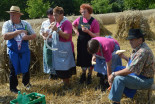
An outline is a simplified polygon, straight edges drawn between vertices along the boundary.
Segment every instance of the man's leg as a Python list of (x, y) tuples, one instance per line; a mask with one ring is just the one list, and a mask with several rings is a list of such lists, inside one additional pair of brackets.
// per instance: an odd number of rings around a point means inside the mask
[(12, 64), (11, 60), (9, 60), (10, 74), (9, 78), (10, 88), (11, 91), (17, 93), (18, 91), (16, 87), (18, 86), (18, 82), (17, 75), (15, 75), (15, 70)]
[(147, 89), (151, 87), (149, 86), (151, 86), (153, 82), (153, 78), (151, 79), (142, 79), (138, 77), (134, 76), (129, 76), (130, 75), (126, 76), (116, 76), (114, 79), (111, 90), (109, 95), (109, 99), (113, 101), (120, 102), (120, 101), (122, 97), (123, 92), (125, 87), (132, 89)]
[(22, 78), (22, 82), (24, 85), (25, 87), (28, 83), (29, 85), (30, 79), (30, 75), (29, 71), (25, 73), (24, 73)]

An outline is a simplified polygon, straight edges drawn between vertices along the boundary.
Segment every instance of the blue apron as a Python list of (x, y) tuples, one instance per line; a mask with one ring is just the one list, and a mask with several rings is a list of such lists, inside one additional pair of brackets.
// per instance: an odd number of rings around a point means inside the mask
[[(124, 93), (125, 95), (130, 98), (133, 98), (136, 93), (137, 90), (135, 89), (130, 89), (126, 87), (125, 86)], [(121, 70), (127, 67), (123, 66), (117, 66), (114, 70), (114, 72)], [(138, 75), (134, 73), (128, 74), (131, 76), (136, 76), (140, 78), (146, 78), (146, 77), (142, 75)], [(129, 58), (128, 65), (130, 65), (132, 61), (131, 58), (130, 60)]]
[[(9, 50), (8, 52), (10, 60), (11, 60), (11, 64), (12, 63), (15, 70), (15, 74), (18, 75), (16, 74), (24, 73), (28, 72), (30, 63), (30, 52), (28, 44), (28, 42), (29, 41), (25, 40), (22, 41), (20, 51), (18, 48), (17, 41), (13, 38), (9, 40), (8, 41), (7, 46)], [(19, 28), (16, 30), (26, 30), (23, 28)], [(15, 31), (15, 30), (16, 29), (12, 30)]]
[(52, 34), (52, 39), (53, 37), (52, 42), (52, 48), (56, 48), (59, 50), (53, 50), (52, 53), (52, 65), (53, 69), (58, 70), (65, 71), (70, 69), (71, 68), (76, 66), (75, 63), (73, 54), (70, 40), (69, 42), (65, 42), (59, 41), (59, 37), (58, 32), (57, 34), (56, 32)]
[[(101, 54), (102, 56), (100, 56), (96, 55), (96, 64), (94, 66), (94, 71), (95, 71), (101, 74), (106, 75), (107, 75), (107, 67), (105, 59), (103, 56), (102, 48), (101, 44), (100, 43)], [(118, 50), (120, 50), (120, 47), (114, 42), (115, 45), (114, 50), (112, 54), (112, 67), (111, 65), (112, 71), (118, 66), (122, 65), (122, 62), (120, 57), (116, 54), (114, 53)]]

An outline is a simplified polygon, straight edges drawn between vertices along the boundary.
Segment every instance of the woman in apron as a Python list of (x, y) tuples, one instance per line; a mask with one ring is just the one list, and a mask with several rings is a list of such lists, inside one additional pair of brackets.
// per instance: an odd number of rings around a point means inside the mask
[(93, 54), (92, 60), (96, 62), (96, 64), (94, 66), (94, 71), (98, 72), (97, 76), (100, 77), (100, 82), (99, 87), (98, 85), (96, 89), (101, 88), (101, 91), (105, 91), (109, 86), (108, 80), (108, 76), (112, 73), (116, 66), (122, 65), (121, 59), (117, 54), (116, 56), (115, 52), (120, 49), (119, 45), (117, 41), (111, 38), (101, 37), (97, 37), (92, 39), (88, 42), (88, 51), (92, 54)]
[(80, 83), (84, 83), (86, 80), (86, 70), (89, 69), (89, 71), (87, 79), (87, 84), (90, 84), (91, 82), (92, 69), (93, 69), (91, 62), (92, 55), (88, 53), (87, 48), (87, 44), (90, 39), (94, 37), (99, 36), (99, 25), (98, 23), (91, 15), (93, 11), (92, 7), (88, 4), (82, 4), (80, 7), (80, 12), (82, 15), (83, 16), (79, 17), (72, 23), (74, 32), (78, 35), (77, 44), (77, 66), (80, 66), (82, 69), (82, 74), (80, 78)]
[[(53, 10), (54, 9), (50, 8), (47, 10), (47, 14), (48, 20), (44, 21), (41, 26), (40, 33), (41, 37), (42, 36), (44, 40), (43, 55), (43, 59), (44, 73), (48, 73), (48, 74), (50, 73), (49, 79), (57, 79), (57, 76), (55, 71), (52, 67), (52, 50), (48, 49), (46, 45), (45, 44), (45, 40), (47, 36), (48, 36), (51, 31), (52, 33), (51, 27), (50, 29), (51, 24), (52, 26), (54, 22), (55, 21), (53, 15)], [(52, 40), (50, 37), (47, 41), (47, 42), (51, 47), (52, 41)]]

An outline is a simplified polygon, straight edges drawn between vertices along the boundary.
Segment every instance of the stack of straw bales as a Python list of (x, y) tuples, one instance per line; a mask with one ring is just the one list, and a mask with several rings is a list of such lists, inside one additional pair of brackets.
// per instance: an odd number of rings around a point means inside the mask
[(9, 81), (9, 62), (6, 49), (7, 49), (6, 46), (6, 41), (3, 40), (2, 36), (0, 36), (0, 60), (1, 58), (0, 63), (0, 83), (4, 83)]
[(153, 14), (149, 16), (148, 21), (150, 23), (150, 27), (155, 28), (155, 13), (153, 13)]
[(155, 39), (154, 37), (154, 33), (150, 30), (150, 27), (148, 23), (147, 18), (145, 18), (142, 14), (142, 12), (137, 10), (133, 11), (129, 10), (130, 11), (125, 11), (121, 13), (117, 16), (116, 16), (117, 32), (115, 35), (116, 38), (125, 39), (127, 37), (129, 29), (132, 28), (136, 29), (139, 28), (143, 31), (143, 34), (145, 34), (145, 38), (150, 39)]
[(102, 15), (93, 15), (94, 18), (98, 21), (100, 28), (100, 34), (101, 36), (112, 35), (112, 33), (104, 27), (104, 16)]

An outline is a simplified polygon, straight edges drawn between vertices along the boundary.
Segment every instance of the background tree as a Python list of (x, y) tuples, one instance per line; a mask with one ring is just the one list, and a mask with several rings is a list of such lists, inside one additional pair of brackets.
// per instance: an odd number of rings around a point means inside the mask
[(27, 13), (28, 13), (30, 18), (36, 18), (45, 17), (46, 16), (46, 12), (50, 7), (50, 3), (48, 1), (45, 3), (41, 0), (28, 0), (27, 3), (28, 8), (25, 9)]
[(51, 7), (53, 8), (57, 6), (60, 6), (64, 8), (65, 14), (66, 15), (80, 15), (79, 8), (80, 10), (80, 5), (83, 3), (88, 3), (92, 5), (94, 13), (101, 13), (120, 12), (126, 10), (134, 9), (141, 10), (151, 9), (155, 8), (155, 0), (1, 0), (0, 7), (0, 21), (9, 19), (9, 15), (4, 11), (8, 11), (12, 5), (21, 7), (20, 8), (22, 13), (24, 13), (24, 16), (22, 16), (22, 19), (35, 18), (39, 18), (46, 17), (46, 13), (47, 9)]
[(109, 0), (92, 0), (91, 3), (95, 14), (96, 13), (106, 13), (111, 12), (111, 5), (109, 5)]
[(143, 10), (148, 9), (150, 5), (154, 4), (155, 2), (155, 0), (124, 0), (125, 11), (126, 10), (132, 9)]
[(9, 11), (11, 6), (19, 6), (21, 10), (22, 13), (24, 13), (24, 16), (22, 16), (22, 19), (24, 19), (28, 18), (28, 14), (25, 12), (25, 8), (28, 6), (26, 4), (27, 0), (1, 0), (0, 5), (0, 21), (5, 20), (7, 20), (11, 17), (8, 15), (9, 14), (5, 12), (8, 11)]

